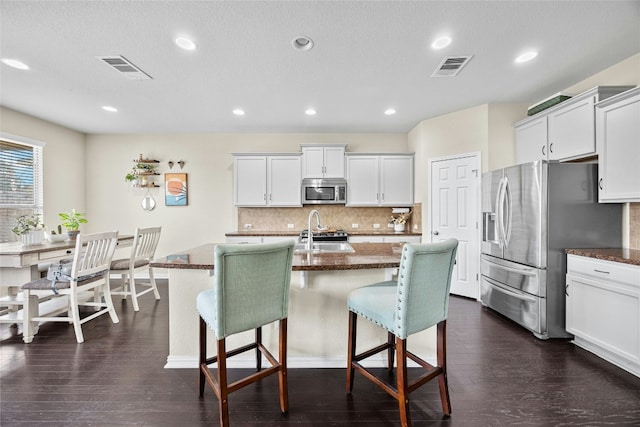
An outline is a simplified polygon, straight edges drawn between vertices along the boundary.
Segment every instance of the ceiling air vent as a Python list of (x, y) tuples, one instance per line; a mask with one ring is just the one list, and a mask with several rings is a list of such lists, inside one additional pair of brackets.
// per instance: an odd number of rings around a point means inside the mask
[(452, 77), (457, 75), (461, 70), (471, 59), (474, 55), (465, 56), (445, 57), (435, 70), (431, 77)]
[(96, 57), (117, 71), (122, 75), (129, 79), (136, 80), (147, 80), (153, 78), (147, 74), (128, 60), (122, 56), (101, 56)]

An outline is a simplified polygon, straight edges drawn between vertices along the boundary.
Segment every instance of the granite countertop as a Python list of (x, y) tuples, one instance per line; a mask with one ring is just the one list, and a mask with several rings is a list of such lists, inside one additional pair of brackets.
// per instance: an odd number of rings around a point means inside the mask
[(620, 248), (607, 248), (601, 249), (593, 248), (585, 248), (583, 249), (566, 249), (565, 252), (569, 254), (593, 258), (609, 261), (640, 266), (640, 250), (636, 249)]
[[(319, 271), (365, 269), (386, 268), (394, 268), (399, 267), (403, 243), (354, 243), (350, 245), (356, 250), (352, 253), (294, 254), (292, 270), (297, 271)], [(190, 249), (155, 260), (151, 263), (151, 267), (160, 268), (179, 269), (214, 270), (214, 242)]]
[[(229, 237), (233, 237), (237, 236), (242, 237), (254, 236), (258, 237), (271, 236), (287, 236), (298, 237), (301, 231), (267, 231), (245, 230), (241, 231), (234, 231), (225, 233), (225, 236)], [(413, 236), (422, 236), (422, 233), (416, 233), (408, 231), (400, 233), (395, 232), (392, 228), (385, 229), (379, 229), (376, 231), (372, 230), (368, 231), (361, 231), (363, 230), (355, 231), (351, 230), (347, 231), (348, 235), (353, 236), (366, 235), (364, 236), (379, 235), (383, 236), (387, 235), (392, 236), (402, 235)]]

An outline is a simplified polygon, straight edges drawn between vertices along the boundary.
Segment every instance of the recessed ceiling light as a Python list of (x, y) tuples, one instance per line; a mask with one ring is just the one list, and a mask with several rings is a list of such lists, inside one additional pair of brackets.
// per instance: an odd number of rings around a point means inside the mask
[(245, 111), (239, 108), (237, 108), (233, 110), (233, 114), (237, 116), (241, 116), (245, 115)]
[(392, 115), (396, 114), (396, 110), (393, 108), (389, 108), (384, 111), (385, 116), (386, 115)]
[(316, 110), (312, 108), (309, 108), (305, 110), (305, 114), (309, 116), (313, 116), (317, 114), (317, 112)]
[(179, 37), (175, 39), (175, 43), (181, 48), (187, 50), (195, 50), (197, 46), (196, 46), (195, 42), (188, 38), (184, 37)]
[(5, 64), (11, 67), (21, 70), (28, 70), (31, 68), (30, 67), (21, 61), (16, 59), (4, 58), (0, 60)]
[(515, 60), (516, 63), (524, 63), (529, 61), (537, 57), (539, 52), (535, 51), (528, 51), (518, 56)]
[(448, 46), (452, 41), (453, 40), (449, 37), (447, 36), (443, 36), (438, 38), (430, 45), (434, 49), (441, 49)]
[(102, 109), (108, 112), (116, 112), (118, 111), (117, 108), (110, 106), (102, 106)]
[(301, 36), (294, 38), (292, 42), (292, 46), (297, 50), (302, 51), (307, 51), (311, 49), (314, 45), (314, 43), (312, 39), (306, 36)]

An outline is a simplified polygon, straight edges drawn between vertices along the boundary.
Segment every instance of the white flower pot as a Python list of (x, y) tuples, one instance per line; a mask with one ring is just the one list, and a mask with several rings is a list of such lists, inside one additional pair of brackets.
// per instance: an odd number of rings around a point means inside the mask
[(405, 224), (394, 224), (394, 231), (400, 233), (398, 232), (403, 232), (405, 229)]
[(45, 238), (45, 233), (43, 229), (38, 230), (33, 230), (19, 236), (23, 245), (38, 245), (43, 243)]

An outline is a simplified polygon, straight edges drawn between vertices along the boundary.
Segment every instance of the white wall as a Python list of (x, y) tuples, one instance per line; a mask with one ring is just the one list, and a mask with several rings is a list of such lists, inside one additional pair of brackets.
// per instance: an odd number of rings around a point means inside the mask
[(79, 132), (2, 107), (0, 107), (0, 127), (2, 132), (47, 143), (43, 149), (44, 195), (44, 224), (51, 228), (60, 223), (58, 213), (74, 208), (84, 213), (86, 208), (85, 199), (86, 188), (85, 181), (85, 135)]
[[(162, 225), (163, 232), (157, 255), (161, 256), (206, 243), (224, 241), (226, 232), (237, 230), (237, 212), (233, 204), (233, 152), (298, 152), (302, 143), (347, 143), (347, 151), (403, 152), (408, 150), (407, 134), (193, 134), (165, 135), (88, 135), (86, 147), (87, 187), (87, 211), (90, 221), (91, 230), (118, 229), (123, 234), (131, 234), (136, 227)], [(124, 177), (141, 153), (145, 157), (161, 160), (159, 173), (184, 172), (188, 174), (188, 207), (165, 207), (163, 188), (150, 190), (157, 204), (153, 212), (144, 212), (139, 205), (147, 190), (133, 189), (124, 181)], [(184, 169), (180, 169), (177, 163), (180, 159), (185, 161)], [(170, 159), (177, 164), (170, 170), (167, 164)], [(163, 183), (163, 176), (158, 176), (157, 182)]]

